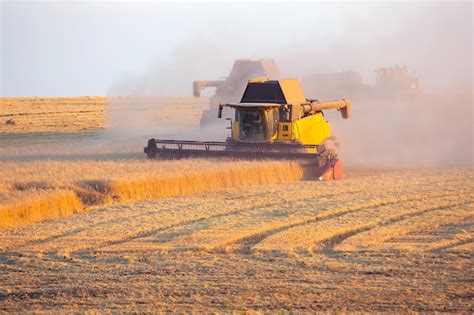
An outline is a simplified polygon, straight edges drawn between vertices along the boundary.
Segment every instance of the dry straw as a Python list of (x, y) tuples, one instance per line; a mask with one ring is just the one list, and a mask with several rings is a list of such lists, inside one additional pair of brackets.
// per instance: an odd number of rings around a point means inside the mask
[(250, 186), (281, 183), (295, 181), (302, 178), (303, 172), (300, 166), (295, 163), (291, 163), (271, 162), (264, 165), (225, 169), (213, 172), (192, 173), (187, 175), (183, 174), (158, 178), (146, 178), (127, 180), (114, 180), (104, 183), (104, 181), (97, 186), (114, 199), (129, 201), (167, 197), (196, 193), (219, 188)]
[(10, 203), (0, 205), (0, 227), (13, 227), (21, 225), (70, 215), (82, 212), (85, 209), (78, 197), (73, 191), (61, 190), (52, 190), (50, 191), (30, 191), (28, 198), (20, 198)]
[(86, 178), (71, 182), (61, 179), (24, 182), (0, 183), (0, 227), (12, 227), (70, 215), (85, 211), (93, 205), (102, 205), (117, 202), (128, 202), (191, 194), (223, 188), (275, 184), (296, 181), (303, 178), (303, 169), (298, 163), (288, 162), (269, 161), (267, 162), (226, 162), (212, 168), (205, 164), (204, 170), (189, 172), (184, 168), (181, 172), (177, 171), (163, 174), (136, 172), (139, 174), (129, 174), (118, 177), (108, 178), (101, 173), (101, 178), (97, 179)]

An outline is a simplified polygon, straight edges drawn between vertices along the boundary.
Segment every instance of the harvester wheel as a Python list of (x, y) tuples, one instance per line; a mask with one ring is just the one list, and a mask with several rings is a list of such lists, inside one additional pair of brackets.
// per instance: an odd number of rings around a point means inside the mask
[(318, 165), (316, 168), (316, 175), (318, 179), (323, 181), (330, 180), (334, 180), (342, 178), (343, 172), (342, 165), (342, 161), (338, 159), (338, 150), (340, 145), (336, 138), (337, 137), (329, 137), (319, 146), (318, 151), (319, 155), (317, 161)]
[(147, 154), (148, 158), (153, 159), (155, 159), (157, 154), (158, 149), (156, 143), (155, 138), (154, 140), (153, 138), (148, 140), (148, 144), (147, 147), (144, 148), (145, 153)]

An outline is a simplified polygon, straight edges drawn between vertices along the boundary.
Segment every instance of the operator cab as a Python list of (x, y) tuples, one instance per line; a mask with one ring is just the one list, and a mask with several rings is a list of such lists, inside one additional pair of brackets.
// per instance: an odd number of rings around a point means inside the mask
[(278, 130), (279, 113), (281, 105), (285, 104), (286, 101), (278, 81), (271, 81), (265, 78), (250, 81), (245, 90), (241, 100), (239, 106), (235, 106), (235, 121), (233, 129), (237, 129), (232, 136), (234, 140), (258, 142), (271, 140), (276, 134)]
[(275, 107), (275, 105), (279, 107), (279, 105), (273, 104), (264, 104), (267, 105), (271, 105), (273, 106), (235, 107), (235, 120), (233, 124), (233, 130), (232, 137), (234, 140), (247, 141), (269, 141), (275, 136), (278, 130), (278, 121), (279, 109)]
[(249, 81), (242, 97), (240, 103), (224, 104), (219, 104), (219, 119), (222, 115), (222, 108), (225, 106), (230, 107), (235, 109), (235, 116), (232, 125), (232, 140), (247, 142), (268, 142), (277, 139), (278, 135), (279, 123), (291, 122), (291, 104), (298, 104), (306, 102), (298, 82), (296, 79), (279, 80), (271, 80), (264, 77), (254, 79)]

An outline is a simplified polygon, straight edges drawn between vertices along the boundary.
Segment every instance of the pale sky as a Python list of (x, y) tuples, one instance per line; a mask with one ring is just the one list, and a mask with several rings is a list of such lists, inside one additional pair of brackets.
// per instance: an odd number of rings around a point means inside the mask
[(192, 95), (191, 83), (196, 79), (215, 79), (227, 75), (235, 58), (274, 58), (285, 75), (298, 76), (307, 73), (340, 71), (352, 69), (361, 72), (367, 82), (373, 81), (374, 69), (381, 66), (406, 65), (417, 72), (423, 87), (432, 88), (460, 86), (472, 86), (472, 1), (435, 3), (431, 2), (353, 3), (346, 2), (318, 3), (243, 3), (239, 4), (219, 3), (187, 3), (65, 2), (25, 2), (3, 1), (0, 8), (1, 22), (1, 85), (0, 96), (65, 96), (127, 94), (137, 92), (162, 95)]

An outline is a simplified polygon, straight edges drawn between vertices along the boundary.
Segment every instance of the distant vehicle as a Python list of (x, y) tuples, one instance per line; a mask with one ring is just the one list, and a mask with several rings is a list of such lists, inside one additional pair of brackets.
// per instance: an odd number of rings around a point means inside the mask
[(410, 73), (407, 67), (402, 67), (397, 66), (393, 67), (386, 67), (375, 69), (376, 76), (375, 85), (373, 86), (364, 83), (360, 74), (355, 71), (351, 71), (323, 74), (311, 74), (302, 77), (302, 85), (306, 94), (323, 98), (338, 98), (342, 96), (349, 97), (358, 100), (395, 98), (406, 98), (418, 95), (421, 91), (419, 86), (419, 82), (415, 75)]
[[(218, 120), (216, 115), (218, 106), (221, 103), (230, 103), (239, 101), (249, 80), (258, 77), (267, 77), (271, 79), (278, 79), (280, 74), (275, 62), (273, 59), (262, 59), (258, 60), (242, 59), (235, 60), (229, 76), (225, 80), (205, 81), (193, 81), (193, 94), (195, 97), (199, 97), (203, 89), (210, 88), (215, 88), (215, 94), (210, 99), (209, 109), (203, 112), (200, 123), (203, 126)], [(228, 110), (224, 114), (228, 116), (232, 115), (232, 111)]]
[(376, 74), (376, 81), (375, 88), (378, 92), (386, 95), (390, 95), (409, 96), (417, 94), (420, 92), (419, 83), (418, 79), (414, 75), (409, 72), (406, 66), (401, 67), (397, 66), (395, 67), (391, 67), (379, 68), (375, 70)]

